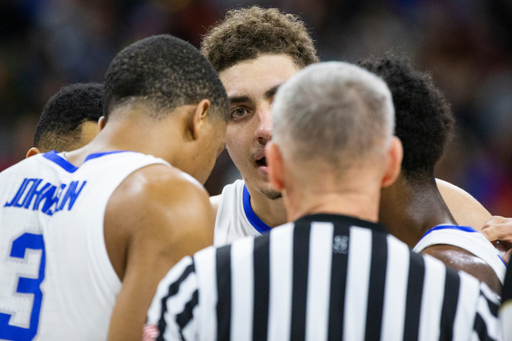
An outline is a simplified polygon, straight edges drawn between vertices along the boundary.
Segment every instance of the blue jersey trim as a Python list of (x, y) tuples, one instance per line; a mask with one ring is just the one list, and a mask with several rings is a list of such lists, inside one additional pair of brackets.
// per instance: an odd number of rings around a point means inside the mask
[[(55, 163), (61, 167), (66, 171), (70, 173), (74, 173), (78, 168), (60, 156), (58, 155), (57, 151), (54, 150), (43, 154), (43, 157)], [(102, 152), (98, 153), (94, 153), (89, 155), (85, 158), (84, 162), (110, 154), (125, 152), (129, 152), (121, 150), (121, 151), (117, 150), (117, 151)]]
[(115, 150), (117, 151), (101, 152), (97, 153), (93, 153), (89, 155), (85, 158), (84, 162), (97, 158), (104, 156), (104, 155), (113, 154), (126, 152), (130, 152), (129, 151), (121, 150)]
[(429, 234), (434, 231), (439, 230), (449, 229), (460, 230), (464, 232), (468, 232), (472, 233), (474, 232), (478, 232), (478, 231), (468, 226), (448, 225), (440, 225), (435, 227), (434, 227), (426, 232), (422, 237), (420, 240), (422, 239)]
[[(471, 233), (478, 232), (478, 231), (468, 226), (446, 225), (441, 225), (433, 228), (428, 231), (424, 234), (420, 240), (422, 239), (430, 233), (435, 230), (452, 229), (460, 230), (462, 231)], [(507, 263), (503, 260), (501, 256), (497, 255), (499, 259), (503, 262), (506, 267)]]
[(258, 232), (262, 234), (270, 231), (271, 227), (264, 223), (254, 212), (251, 206), (250, 201), (250, 195), (248, 191), (246, 186), (244, 184), (243, 195), (243, 208), (246, 215), (250, 223)]
[(448, 225), (440, 225), (435, 227), (434, 227), (426, 232), (422, 237), (420, 240), (422, 239), (429, 234), (434, 231), (439, 230), (449, 229), (460, 230), (464, 232), (470, 232), (470, 233), (474, 232), (478, 232), (478, 231), (468, 226)]
[(45, 158), (55, 163), (61, 167), (66, 171), (70, 173), (74, 173), (74, 172), (79, 169), (57, 154), (57, 151), (53, 150), (42, 155), (45, 157)]

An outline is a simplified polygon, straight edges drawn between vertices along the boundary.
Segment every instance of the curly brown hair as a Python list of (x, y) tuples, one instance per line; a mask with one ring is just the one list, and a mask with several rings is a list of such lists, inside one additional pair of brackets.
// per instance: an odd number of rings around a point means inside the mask
[(201, 45), (201, 52), (213, 65), (218, 73), (240, 62), (257, 58), (260, 54), (285, 54), (291, 57), (299, 68), (303, 68), (308, 65), (319, 61), (313, 42), (303, 22), (295, 15), (282, 13), (277, 8), (264, 9), (258, 6), (228, 11), (224, 19), (209, 31), (203, 38)]

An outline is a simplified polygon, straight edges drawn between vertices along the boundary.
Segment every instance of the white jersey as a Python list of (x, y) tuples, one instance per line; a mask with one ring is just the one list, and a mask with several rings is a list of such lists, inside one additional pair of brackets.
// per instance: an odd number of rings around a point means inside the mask
[(105, 209), (112, 194), (125, 178), (138, 169), (151, 164), (168, 164), (164, 160), (133, 152), (111, 152), (91, 154), (78, 169), (54, 151), (29, 158), (0, 173), (0, 270), (0, 340), (106, 340), (110, 317), (121, 283), (112, 266), (105, 245), (103, 227)]
[(482, 234), (470, 227), (465, 226), (445, 225), (440, 225), (431, 229), (424, 235), (412, 250), (419, 253), (431, 246), (443, 244), (455, 246), (468, 251), (488, 264), (495, 272), (501, 283), (503, 284), (506, 270), (506, 266), (501, 257), (499, 252)]
[[(253, 211), (250, 202), (250, 196), (243, 180), (237, 180), (233, 183), (225, 186), (220, 197), (220, 201), (217, 214), (215, 226), (214, 241), (214, 246), (221, 246), (232, 242), (242, 237), (249, 236), (256, 236), (268, 232), (272, 229), (262, 221)], [(456, 246), (466, 250), (483, 260), (492, 267), (502, 284), (504, 279), (506, 268), (505, 264), (501, 258), (498, 250), (483, 236), (477, 231), (470, 227), (446, 225), (440, 225), (428, 231), (414, 248), (413, 251), (419, 253), (428, 247), (433, 245), (444, 244)]]
[(249, 236), (256, 236), (268, 232), (272, 229), (260, 219), (253, 211), (250, 202), (250, 195), (243, 180), (237, 180), (233, 183), (225, 186), (220, 197), (220, 202), (217, 213), (215, 226), (214, 241), (214, 246), (221, 246), (229, 243), (242, 237)]

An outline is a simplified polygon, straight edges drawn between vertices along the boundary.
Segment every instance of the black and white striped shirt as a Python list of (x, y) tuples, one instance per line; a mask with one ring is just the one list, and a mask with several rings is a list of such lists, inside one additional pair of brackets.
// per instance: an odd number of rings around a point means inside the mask
[(500, 317), (502, 322), (504, 335), (504, 340), (512, 340), (512, 266), (508, 266), (502, 291), (502, 305), (500, 308)]
[(316, 340), (446, 340), (501, 339), (501, 330), (497, 316), (498, 302), (495, 296), (486, 286), (467, 274), (448, 270), (439, 260), (410, 252), (408, 246), (387, 233), (381, 225), (345, 216), (322, 214), (305, 216), (295, 222), (274, 229), (268, 234), (254, 238), (247, 237), (220, 248), (209, 247), (179, 262), (161, 282), (148, 313), (148, 324), (157, 325), (160, 335), (158, 340)]

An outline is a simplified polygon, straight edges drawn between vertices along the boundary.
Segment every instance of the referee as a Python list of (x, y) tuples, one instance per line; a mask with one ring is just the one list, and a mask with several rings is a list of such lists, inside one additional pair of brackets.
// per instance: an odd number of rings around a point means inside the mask
[(148, 331), (152, 327), (159, 340), (436, 340), (500, 339), (501, 331), (497, 317), (498, 303), (486, 285), (466, 274), (448, 270), (439, 260), (411, 253), (406, 245), (387, 233), (382, 225), (377, 224), (380, 187), (391, 185), (399, 173), (402, 151), (400, 141), (393, 136), (394, 114), (389, 90), (381, 79), (355, 66), (344, 63), (320, 63), (306, 68), (293, 77), (278, 91), (273, 106), (273, 142), (266, 147), (269, 179), (275, 189), (282, 192), (290, 223), (274, 229), (268, 234), (255, 238), (246, 237), (221, 248), (210, 247), (182, 260), (162, 280), (148, 313)]

